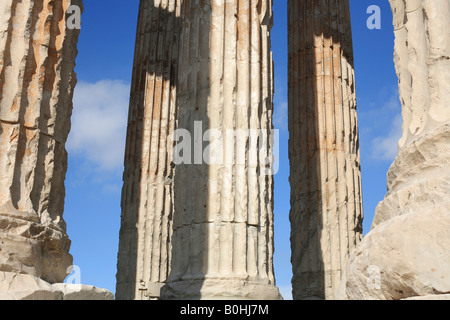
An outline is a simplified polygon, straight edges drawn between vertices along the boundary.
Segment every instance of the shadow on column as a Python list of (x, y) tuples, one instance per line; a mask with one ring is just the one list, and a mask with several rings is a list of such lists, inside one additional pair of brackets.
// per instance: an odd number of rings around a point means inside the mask
[[(347, 115), (352, 132), (336, 132), (336, 112), (335, 107), (341, 107), (335, 100), (335, 93), (342, 95), (341, 88), (335, 84), (350, 79), (343, 79), (341, 72), (341, 56), (345, 57), (349, 65), (353, 68), (352, 42), (348, 0), (310, 0), (304, 1), (290, 0), (288, 5), (289, 11), (289, 129), (290, 133), (289, 154), (291, 170), (290, 180), (291, 188), (291, 210), (290, 215), (293, 276), (292, 280), (294, 300), (313, 299), (329, 299), (337, 288), (331, 286), (336, 282), (332, 277), (341, 277), (334, 270), (343, 271), (341, 267), (331, 266), (346, 243), (337, 244), (337, 251), (331, 244), (334, 238), (339, 240), (339, 229), (333, 225), (339, 218), (333, 202), (340, 206), (337, 196), (338, 180), (344, 177), (336, 177), (339, 163), (336, 163), (337, 145), (344, 145), (346, 141), (337, 141), (338, 137), (350, 136), (347, 148), (353, 153), (359, 153), (357, 134), (357, 124), (352, 119), (351, 111)], [(362, 231), (361, 221), (354, 221), (354, 232)], [(350, 90), (349, 95), (354, 98), (354, 82), (351, 78), (352, 83), (346, 83)], [(345, 203), (356, 201), (347, 197)], [(336, 51), (341, 54), (336, 58)], [(348, 166), (349, 162), (340, 165)]]
[[(118, 262), (116, 299), (137, 300), (158, 299), (170, 274), (171, 282), (193, 283), (191, 287), (174, 293), (176, 298), (193, 299), (199, 296), (204, 276), (204, 262), (207, 251), (207, 232), (206, 223), (208, 184), (208, 166), (198, 157), (203, 155), (203, 133), (210, 128), (207, 109), (209, 94), (209, 53), (210, 7), (209, 1), (170, 0), (157, 3), (153, 0), (141, 0), (135, 51), (125, 158), (124, 187), (122, 193), (122, 213)], [(186, 162), (176, 164), (178, 159), (172, 160), (172, 148), (176, 145), (186, 143), (190, 146), (176, 156)], [(172, 143), (173, 129), (190, 134)], [(189, 142), (183, 138), (192, 138)]]
[(175, 124), (176, 90), (178, 67), (178, 49), (180, 34), (180, 21), (177, 12), (181, 0), (169, 0), (165, 1), (141, 0), (137, 28), (126, 145), (125, 159), (124, 182), (121, 205), (122, 209), (118, 263), (116, 299), (125, 300), (145, 300), (158, 298), (160, 289), (166, 281), (170, 267), (170, 249), (173, 208), (172, 190), (173, 166), (170, 162), (172, 149), (171, 140)]
[(173, 202), (174, 206), (171, 266), (169, 278), (170, 285), (165, 286), (161, 289), (162, 299), (180, 299), (193, 300), (201, 298), (201, 291), (205, 279), (208, 250), (208, 224), (213, 221), (208, 221), (207, 216), (209, 203), (208, 199), (209, 187), (209, 166), (203, 157), (203, 152), (206, 146), (204, 139), (204, 134), (210, 127), (210, 116), (208, 108), (208, 102), (210, 98), (210, 47), (211, 5), (210, 0), (184, 1), (182, 5), (181, 15), (182, 19), (181, 25), (177, 96), (176, 129), (178, 133), (177, 149), (174, 153)]
[[(225, 130), (233, 127), (236, 122), (235, 110), (225, 109), (224, 105), (237, 109), (236, 96), (228, 92), (228, 104), (223, 102), (224, 91), (232, 89), (233, 72), (243, 88), (247, 80), (238, 78), (238, 67), (232, 63), (239, 59), (238, 54), (226, 46), (243, 41), (227, 28), (227, 19), (239, 20), (235, 10), (235, 4), (227, 4), (223, 12), (212, 17), (211, 0), (176, 0), (181, 9), (180, 19), (162, 8), (151, 10), (150, 17), (140, 17), (138, 32), (130, 109), (122, 205), (122, 223), (119, 253), (118, 290), (125, 292), (117, 297), (123, 299), (144, 298), (138, 291), (142, 289), (147, 298), (176, 299), (190, 299), (213, 298), (222, 296), (237, 297), (242, 293), (235, 291), (266, 285), (258, 282), (250, 283), (248, 272), (234, 269), (230, 261), (234, 259), (247, 261), (249, 230), (254, 231), (256, 244), (251, 243), (256, 248), (258, 232), (270, 234), (272, 226), (253, 224), (248, 223), (248, 206), (238, 203), (235, 193), (228, 198), (223, 197), (219, 205), (212, 200), (221, 186), (214, 187), (213, 184), (227, 184), (231, 189), (237, 176), (235, 167), (229, 168), (210, 166), (203, 157), (205, 149), (210, 141), (204, 134), (209, 129)], [(154, 138), (163, 136), (168, 132), (155, 131), (154, 126), (161, 122), (162, 109), (158, 109), (157, 98), (164, 95), (166, 84), (170, 93), (170, 103), (176, 102), (169, 122), (174, 125), (179, 139), (162, 149), (160, 144), (152, 142)], [(157, 181), (151, 179), (152, 175), (165, 178), (166, 192), (149, 195), (147, 189), (156, 188)], [(165, 237), (160, 237), (165, 219), (159, 219), (158, 203), (168, 210), (167, 221), (170, 230)], [(261, 101), (257, 111), (253, 110), (259, 121), (270, 113), (263, 110)], [(160, 294), (147, 297), (150, 290), (148, 283), (159, 285)], [(171, 37), (167, 29), (167, 20), (174, 20), (177, 30)], [(235, 218), (234, 204), (244, 206), (239, 222)], [(162, 87), (149, 86), (148, 78), (161, 78)], [(169, 60), (164, 53), (172, 46), (179, 47)], [(224, 43), (215, 38), (214, 44), (219, 47), (211, 48), (210, 37), (224, 37)], [(156, 153), (164, 154), (154, 162), (145, 160)], [(242, 51), (248, 50), (247, 65), (250, 69), (250, 48), (244, 44)], [(250, 35), (249, 23), (243, 19), (241, 26)], [(155, 6), (154, 2), (141, 0), (141, 13), (144, 5)], [(242, 252), (239, 256), (233, 249), (240, 241)], [(172, 161), (160, 161), (172, 156), (170, 149), (176, 146)], [(223, 124), (224, 113), (228, 113), (230, 124)], [(258, 267), (269, 269), (264, 259)], [(243, 110), (251, 114), (250, 106), (244, 105)], [(157, 253), (166, 250), (167, 259)], [(232, 212), (223, 213), (221, 204)], [(271, 248), (260, 254), (271, 255)], [(220, 21), (220, 25), (211, 24), (214, 19)], [(250, 85), (246, 91), (250, 99)], [(271, 91), (265, 99), (272, 99)], [(236, 280), (232, 288), (229, 280)], [(225, 19), (225, 32), (221, 19)], [(225, 169), (230, 170), (223, 179)], [(265, 198), (262, 205), (269, 206)], [(244, 4), (246, 0), (239, 0), (239, 4)], [(144, 23), (142, 19), (149, 19), (149, 23)], [(227, 199), (234, 202), (228, 206)], [(148, 161), (149, 168), (143, 167)], [(223, 4), (218, 3), (219, 10)]]
[[(203, 135), (207, 130), (212, 129), (221, 134), (224, 141), (229, 129), (247, 129), (257, 126), (250, 123), (251, 115), (257, 121), (271, 127), (271, 111), (272, 87), (265, 75), (272, 64), (271, 54), (264, 55), (264, 64), (259, 60), (257, 47), (262, 46), (262, 37), (269, 37), (262, 29), (257, 42), (251, 43), (252, 25), (249, 16), (263, 25), (271, 23), (269, 9), (264, 7), (262, 1), (213, 2), (209, 0), (190, 0), (183, 3), (177, 91), (177, 129), (183, 137), (180, 143), (185, 148), (184, 137), (191, 142), (187, 144), (188, 156), (179, 154), (177, 149), (175, 154), (189, 163), (176, 164), (174, 172), (174, 210), (171, 270), (167, 284), (161, 290), (161, 299), (232, 299), (260, 297), (278, 297), (278, 291), (271, 281), (272, 268), (271, 264), (272, 246), (269, 242), (272, 230), (270, 219), (273, 209), (270, 203), (272, 198), (260, 191), (261, 184), (269, 184), (269, 177), (262, 177), (262, 163), (251, 171), (248, 158), (251, 152), (257, 153), (246, 139), (244, 146), (236, 142), (243, 137), (237, 131), (232, 164), (225, 159), (220, 163), (208, 164), (207, 155), (211, 161), (216, 154), (211, 149), (212, 137)], [(259, 92), (252, 91), (252, 80), (269, 91), (258, 103), (252, 103), (253, 94), (258, 93), (263, 96), (264, 89)], [(259, 203), (251, 208), (251, 196), (257, 192)], [(254, 65), (258, 62), (261, 66), (261, 71), (255, 72)], [(221, 146), (224, 153), (230, 152)], [(236, 162), (245, 160), (244, 165)]]

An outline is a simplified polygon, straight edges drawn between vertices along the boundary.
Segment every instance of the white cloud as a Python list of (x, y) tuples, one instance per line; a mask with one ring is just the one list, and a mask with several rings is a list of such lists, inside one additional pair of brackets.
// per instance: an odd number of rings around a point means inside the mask
[(385, 112), (393, 111), (396, 112), (401, 109), (401, 106), (399, 98), (398, 89), (396, 89), (392, 91), (392, 93), (390, 97), (383, 106), (382, 109)]
[(378, 93), (375, 93), (368, 97), (358, 98), (358, 111), (359, 129), (361, 145), (361, 156), (369, 158), (371, 160), (392, 162), (398, 154), (398, 143), (402, 136), (402, 127), (403, 121), (401, 113), (402, 108), (400, 103), (398, 87), (396, 86), (391, 88), (387, 87), (380, 88)]
[(389, 161), (393, 161), (397, 155), (398, 151), (398, 143), (402, 135), (402, 126), (403, 120), (401, 114), (397, 114), (393, 119), (388, 134), (384, 136), (375, 137), (372, 142), (372, 155), (374, 158)]
[(67, 146), (69, 153), (76, 155), (81, 156), (91, 163), (100, 170), (116, 170), (122, 168), (124, 155), (127, 123), (127, 119), (130, 90), (130, 86), (121, 81), (111, 80), (103, 80), (95, 83), (79, 82), (75, 88), (74, 99), (74, 107), (71, 120), (72, 124), (71, 131), (69, 135)]

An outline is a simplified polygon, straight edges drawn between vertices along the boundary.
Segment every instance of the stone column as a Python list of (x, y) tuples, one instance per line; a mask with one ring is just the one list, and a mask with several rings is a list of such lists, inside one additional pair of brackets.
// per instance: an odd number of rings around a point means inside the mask
[(265, 170), (272, 151), (273, 71), (272, 55), (270, 49), (270, 31), (272, 24), (272, 0), (194, 0), (184, 2), (182, 9), (182, 31), (180, 45), (179, 77), (177, 91), (177, 129), (179, 138), (174, 158), (176, 164), (174, 178), (174, 207), (172, 267), (167, 284), (162, 290), (161, 298), (168, 299), (281, 299), (275, 284), (273, 266), (273, 176)]
[(360, 162), (353, 61), (351, 26), (348, 0), (304, 1), (290, 0), (288, 4), (289, 16), (289, 153), (291, 168), (290, 182), (291, 186), (291, 238), (293, 273), (293, 299), (333, 299), (340, 282), (341, 275), (350, 254), (362, 237), (362, 204)]
[(449, 159), (450, 111), (450, 34), (442, 31), (450, 28), (450, 2), (446, 0), (422, 0), (414, 1), (390, 0), (394, 18), (395, 46), (394, 60), (399, 80), (399, 91), (402, 104), (403, 126), (403, 135), (399, 143), (399, 152), (388, 173), (387, 182), (388, 192), (385, 199), (377, 207), (373, 228), (392, 217), (421, 209), (428, 205), (442, 202), (448, 200), (450, 175)]
[(67, 9), (72, 3), (81, 6), (81, 1), (69, 0), (54, 1), (48, 0), (2, 0), (0, 4), (0, 204), (0, 271), (15, 274), (24, 274), (42, 279), (50, 283), (62, 282), (67, 274), (67, 269), (72, 263), (72, 257), (69, 253), (70, 241), (66, 233), (66, 227), (63, 217), (65, 189), (64, 183), (67, 166), (67, 154), (65, 146), (70, 127), (70, 117), (72, 110), (72, 99), (76, 78), (74, 71), (77, 41), (79, 30), (66, 28), (65, 15)]
[(450, 2), (446, 0), (391, 0), (395, 37), (395, 48), (394, 59), (399, 82), (399, 89), (403, 118), (403, 135), (398, 144), (398, 154), (387, 174), (387, 195), (377, 207), (371, 231), (364, 238), (351, 258), (340, 288), (339, 299), (397, 300), (409, 298), (424, 299), (429, 295), (440, 295), (445, 299), (444, 293), (450, 292), (450, 257), (449, 253), (450, 241), (449, 233), (450, 227), (450, 36)]
[(172, 139), (175, 123), (176, 90), (177, 72), (180, 6), (181, 0), (140, 0), (130, 104), (125, 159), (124, 185), (122, 195), (122, 216), (119, 248), (116, 299), (133, 299), (142, 300), (159, 298), (161, 286), (165, 283), (170, 267), (173, 202), (173, 192)]

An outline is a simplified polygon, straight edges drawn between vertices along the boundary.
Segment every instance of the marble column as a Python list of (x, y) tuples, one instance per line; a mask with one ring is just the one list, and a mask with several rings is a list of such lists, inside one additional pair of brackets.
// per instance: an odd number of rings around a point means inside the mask
[(181, 0), (141, 0), (140, 3), (134, 62), (125, 156), (124, 184), (122, 194), (122, 212), (118, 261), (116, 299), (137, 300), (159, 299), (161, 288), (166, 281), (170, 268), (173, 203), (173, 168), (172, 161), (173, 135), (175, 124), (176, 93), (180, 7)]
[(448, 299), (444, 294), (450, 292), (450, 257), (449, 253), (450, 241), (449, 233), (450, 225), (450, 64), (450, 0), (390, 0), (392, 10), (395, 37), (394, 60), (399, 82), (399, 93), (402, 106), (403, 134), (398, 144), (398, 154), (387, 174), (387, 194), (377, 207), (371, 230), (364, 238), (349, 261), (340, 289), (339, 298), (353, 300), (398, 300), (412, 298), (419, 300), (424, 299)]
[(342, 272), (345, 268), (349, 255), (360, 241), (362, 237), (362, 220), (363, 216), (362, 203), (360, 161), (351, 26), (348, 0), (303, 1), (291, 0), (288, 2), (289, 18), (289, 123), (290, 139), (289, 143), (291, 198), (291, 210), (290, 214), (293, 275), (292, 283), (294, 299), (333, 299), (338, 288)]
[(2, 0), (0, 4), (0, 204), (0, 271), (8, 273), (23, 274), (36, 277), (51, 283), (62, 282), (67, 275), (67, 269), (72, 263), (72, 257), (69, 253), (70, 241), (66, 233), (66, 226), (63, 217), (65, 190), (64, 183), (67, 166), (67, 154), (65, 146), (70, 127), (73, 91), (76, 81), (74, 69), (77, 52), (76, 46), (79, 30), (66, 28), (66, 11), (70, 5), (78, 5), (81, 9), (81, 1), (69, 0), (54, 1), (48, 0)]
[(399, 142), (399, 149), (397, 157), (388, 172), (387, 183), (388, 192), (385, 199), (377, 207), (372, 228), (395, 216), (423, 209), (428, 205), (444, 202), (448, 199), (450, 170), (448, 165), (449, 161), (450, 89), (450, 34), (442, 31), (450, 27), (450, 4), (449, 0), (424, 1), (413, 1), (391, 0), (391, 5), (394, 19), (395, 47), (394, 59), (399, 82), (399, 92), (402, 105), (403, 127), (403, 135)]
[(181, 18), (182, 31), (180, 40), (179, 67), (177, 90), (177, 146), (174, 155), (174, 211), (171, 270), (166, 286), (162, 288), (161, 297), (165, 299), (277, 299), (281, 298), (275, 283), (273, 268), (273, 177), (270, 172), (273, 143), (272, 120), (273, 104), (273, 63), (270, 47), (270, 32), (272, 24), (272, 0), (192, 0), (183, 2)]

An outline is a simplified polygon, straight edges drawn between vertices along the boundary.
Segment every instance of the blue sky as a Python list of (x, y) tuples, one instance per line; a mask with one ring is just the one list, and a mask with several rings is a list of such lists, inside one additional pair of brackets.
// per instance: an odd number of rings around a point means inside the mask
[[(120, 203), (128, 105), (139, 0), (118, 1), (85, 0), (81, 34), (79, 39), (76, 71), (79, 81), (75, 91), (71, 133), (68, 140), (69, 164), (66, 181), (66, 197), (64, 217), (68, 225), (67, 232), (72, 242), (71, 253), (74, 257), (74, 264), (81, 268), (81, 283), (98, 286), (115, 292), (115, 281), (120, 221)], [(401, 108), (398, 97), (397, 81), (393, 60), (393, 38), (392, 16), (388, 0), (350, 0), (352, 21), (361, 152), (364, 214), (364, 234), (370, 230), (376, 205), (382, 200), (386, 192), (386, 173), (397, 152), (397, 143), (401, 133)], [(272, 31), (272, 42), (275, 64), (275, 76), (274, 123), (280, 131), (280, 169), (275, 178), (275, 273), (278, 285), (285, 299), (290, 299), (291, 267), (290, 263), (289, 222), (290, 201), (287, 116), (287, 0), (274, 0), (274, 27)], [(366, 22), (370, 15), (366, 11), (370, 5), (378, 5), (381, 10), (381, 29), (368, 30)]]

